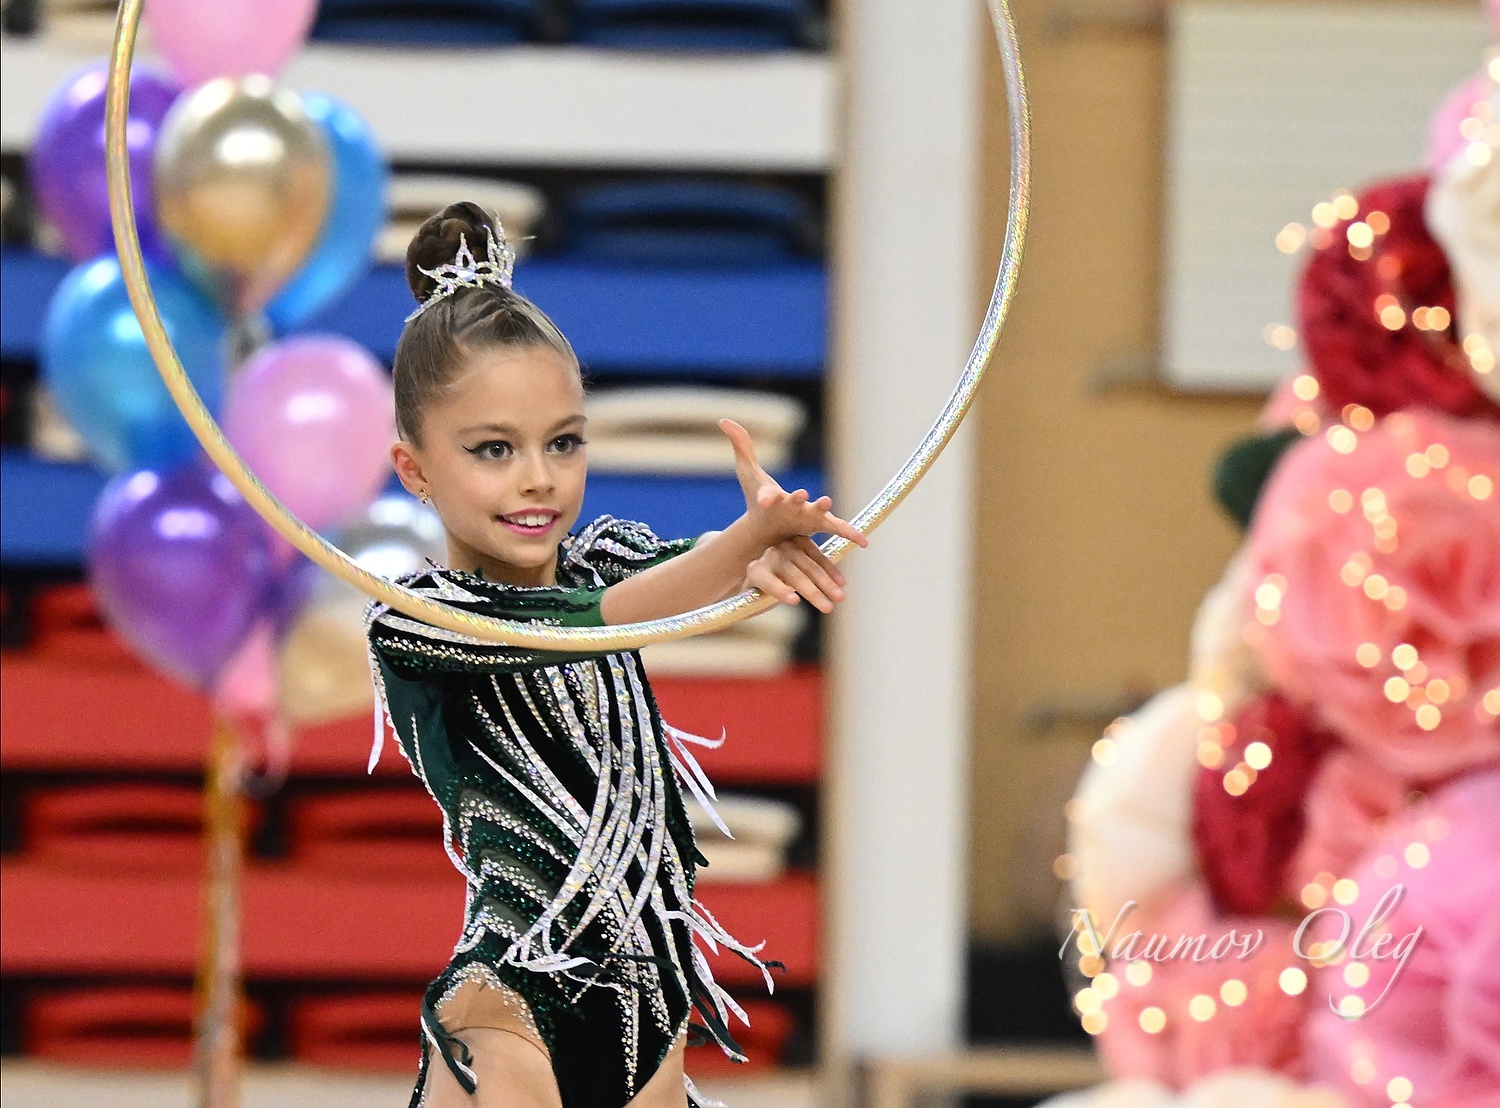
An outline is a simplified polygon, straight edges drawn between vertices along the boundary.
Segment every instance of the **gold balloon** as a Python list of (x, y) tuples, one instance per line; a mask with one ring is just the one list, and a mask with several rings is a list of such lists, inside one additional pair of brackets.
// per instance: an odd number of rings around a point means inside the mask
[(295, 726), (311, 726), (368, 713), (374, 694), (363, 619), (364, 595), (345, 585), (348, 594), (310, 607), (297, 618), (285, 639), (277, 657), (277, 687), (279, 704), (286, 719)]
[(163, 125), (155, 158), (154, 179), (158, 220), (194, 276), (209, 286), (233, 315), (242, 316), (259, 311), (303, 264), (318, 239), (329, 205), (333, 173), (332, 157), (322, 131), (307, 115), (296, 92), (279, 87), (262, 74), (238, 78), (217, 78), (184, 95), (173, 107)]

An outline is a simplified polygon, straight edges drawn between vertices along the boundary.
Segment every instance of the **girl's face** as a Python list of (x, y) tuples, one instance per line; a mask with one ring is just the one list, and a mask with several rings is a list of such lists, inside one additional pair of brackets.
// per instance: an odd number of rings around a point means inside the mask
[(442, 398), (422, 412), (422, 449), (402, 440), (392, 446), (393, 463), (404, 486), (415, 494), (426, 490), (446, 529), (448, 566), (516, 585), (554, 585), (558, 543), (571, 531), (580, 513), (586, 480), (582, 383), (575, 368), (559, 353), (543, 346), (483, 352), (473, 357)]

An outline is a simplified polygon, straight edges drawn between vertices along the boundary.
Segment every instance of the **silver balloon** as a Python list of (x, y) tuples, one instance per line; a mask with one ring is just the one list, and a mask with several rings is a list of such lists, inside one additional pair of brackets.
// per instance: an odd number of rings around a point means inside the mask
[[(283, 713), (294, 724), (308, 725), (332, 721), (369, 711), (373, 697), (363, 617), (368, 598), (362, 591), (326, 573), (320, 573), (310, 600), (283, 640), (278, 660), (278, 692)], [(378, 497), (358, 520), (342, 528), (334, 542), (366, 571), (388, 579), (427, 567), (429, 559), (441, 563), (446, 553), (445, 532), (435, 510), (402, 492)]]

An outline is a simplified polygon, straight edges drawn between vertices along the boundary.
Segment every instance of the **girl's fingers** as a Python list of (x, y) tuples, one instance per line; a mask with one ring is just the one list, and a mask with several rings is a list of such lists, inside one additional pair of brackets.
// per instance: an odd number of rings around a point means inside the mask
[(868, 537), (848, 522), (838, 517), (828, 513), (820, 530), (846, 538), (863, 548), (868, 546)]
[(819, 564), (818, 560), (798, 549), (794, 549), (788, 553), (793, 562), (808, 578), (831, 602), (836, 604), (844, 599), (844, 592), (827, 568)]
[(827, 572), (837, 585), (841, 588), (846, 587), (847, 581), (843, 573), (839, 570), (834, 562), (824, 554), (820, 547), (807, 536), (799, 536), (794, 542), (795, 547), (810, 557)]
[(747, 583), (782, 602), (795, 605), (799, 600), (797, 592), (774, 572), (765, 563), (758, 560), (749, 566), (746, 576)]
[(822, 590), (793, 558), (788, 558), (779, 567), (778, 574), (782, 580), (792, 587), (822, 612), (828, 613), (833, 610), (834, 602), (826, 596)]
[(756, 455), (752, 438), (745, 428), (732, 419), (724, 418), (719, 421), (719, 427), (729, 439), (734, 450), (737, 470), (743, 469), (748, 475), (764, 480), (769, 480), (768, 476), (760, 466)]

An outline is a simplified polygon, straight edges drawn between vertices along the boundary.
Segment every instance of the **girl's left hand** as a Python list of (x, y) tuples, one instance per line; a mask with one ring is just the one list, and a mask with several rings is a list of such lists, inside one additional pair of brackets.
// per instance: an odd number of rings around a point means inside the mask
[(744, 586), (757, 588), (784, 603), (795, 605), (802, 596), (825, 614), (832, 612), (835, 605), (843, 600), (846, 581), (843, 575), (812, 541), (804, 535), (781, 542), (769, 548), (747, 567)]
[(869, 540), (865, 534), (831, 512), (832, 499), (826, 495), (813, 502), (804, 488), (788, 493), (758, 464), (749, 433), (735, 421), (726, 418), (719, 421), (719, 426), (730, 440), (735, 452), (736, 473), (746, 500), (747, 513), (768, 549), (786, 540), (821, 533), (837, 534), (861, 547), (867, 547)]

